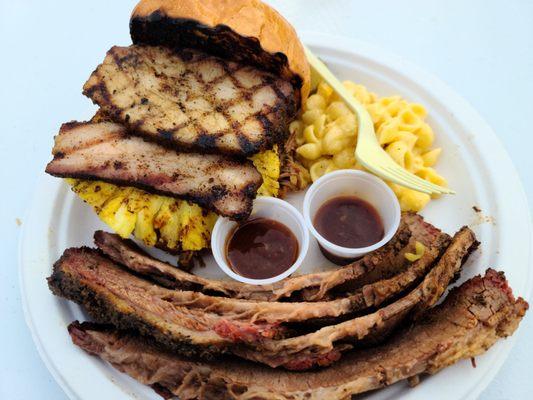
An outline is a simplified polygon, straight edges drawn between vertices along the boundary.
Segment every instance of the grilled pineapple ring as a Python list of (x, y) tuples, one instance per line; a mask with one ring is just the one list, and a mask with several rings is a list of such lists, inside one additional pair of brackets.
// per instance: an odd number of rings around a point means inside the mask
[[(76, 194), (93, 208), (101, 220), (122, 237), (127, 238), (132, 234), (148, 246), (154, 246), (174, 252), (181, 251), (196, 251), (209, 247), (211, 232), (216, 221), (217, 215), (187, 201), (149, 193), (136, 188), (119, 186), (99, 181), (92, 181), (73, 179), (66, 179)], [(276, 146), (273, 150), (268, 150), (252, 156), (251, 159), (263, 178), (263, 184), (258, 190), (258, 195), (267, 196), (277, 196), (279, 191), (280, 160)]]

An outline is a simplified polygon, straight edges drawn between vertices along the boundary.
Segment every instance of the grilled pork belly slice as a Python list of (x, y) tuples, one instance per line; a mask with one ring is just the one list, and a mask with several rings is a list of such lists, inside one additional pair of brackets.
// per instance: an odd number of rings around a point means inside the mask
[(477, 276), (451, 292), (444, 303), (425, 313), (420, 322), (399, 332), (384, 345), (351, 353), (333, 367), (316, 372), (298, 373), (270, 369), (248, 363), (223, 360), (204, 362), (183, 358), (177, 355), (165, 352), (139, 337), (107, 327), (75, 322), (68, 327), (72, 342), (84, 350), (109, 362), (116, 368), (144, 384), (154, 386), (165, 393), (185, 400), (189, 399), (209, 400), (213, 399), (230, 400), (260, 399), (265, 400), (348, 400), (353, 395), (373, 390), (425, 374), (433, 374), (461, 359), (467, 359), (482, 354), (499, 339), (512, 335), (529, 306), (521, 297), (515, 300), (503, 274), (489, 269), (484, 277)]
[[(192, 347), (198, 346), (198, 354), (208, 355), (216, 352), (227, 351), (245, 358), (264, 363), (273, 367), (282, 366), (291, 369), (307, 369), (317, 365), (325, 366), (339, 359), (342, 351), (350, 347), (344, 342), (355, 342), (369, 338), (377, 340), (392, 329), (411, 312), (431, 306), (440, 296), (452, 278), (459, 270), (463, 260), (475, 242), (472, 232), (464, 228), (456, 237), (434, 268), (416, 289), (403, 298), (372, 314), (326, 327), (309, 334), (283, 339), (286, 329), (280, 324), (291, 318), (297, 321), (306, 316), (313, 318), (352, 311), (354, 302), (310, 303), (257, 303), (225, 298), (211, 298), (200, 293), (175, 291), (156, 286), (123, 270), (93, 250), (87, 249), (69, 249), (55, 265), (48, 284), (54, 293), (83, 305), (92, 317), (101, 322), (110, 322), (123, 329), (134, 329), (177, 351), (192, 352)], [(285, 313), (292, 312), (292, 317)]]
[(345, 267), (329, 271), (292, 277), (271, 285), (257, 286), (225, 281), (211, 280), (180, 271), (168, 264), (157, 260), (144, 253), (132, 242), (109, 233), (99, 232), (95, 233), (95, 243), (105, 253), (114, 260), (135, 272), (149, 277), (166, 287), (179, 289), (199, 291), (209, 294), (247, 299), (270, 301), (289, 300), (321, 301), (327, 299), (336, 290), (336, 295), (353, 291), (369, 283), (390, 277), (406, 269), (410, 263), (404, 257), (404, 253), (414, 251), (414, 242), (420, 241), (428, 247), (443, 247), (450, 237), (428, 223), (418, 214), (404, 213), (398, 231), (388, 244), (380, 249)]
[(153, 192), (192, 201), (221, 215), (236, 219), (244, 219), (248, 217), (252, 209), (253, 200), (262, 181), (261, 176), (250, 161), (239, 162), (224, 156), (177, 152), (128, 134), (125, 128), (120, 124), (101, 122), (103, 123), (72, 123), (64, 124), (55, 138), (55, 145), (53, 149), (54, 159), (46, 166), (46, 172), (54, 176), (100, 180), (127, 186), (133, 186)]
[(132, 45), (128, 47), (112, 47), (103, 62), (93, 73), (84, 86), (84, 94), (91, 98), (112, 119), (125, 125), (134, 132), (150, 139), (181, 149), (222, 154), (251, 155), (286, 140), (288, 133), (288, 124), (295, 116), (299, 102), (299, 93), (290, 82), (277, 77), (271, 73), (189, 49), (173, 50), (164, 47)]

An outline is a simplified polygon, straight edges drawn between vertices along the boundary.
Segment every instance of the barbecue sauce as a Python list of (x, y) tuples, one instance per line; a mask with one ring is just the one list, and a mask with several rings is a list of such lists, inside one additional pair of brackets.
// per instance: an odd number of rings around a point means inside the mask
[(348, 248), (360, 248), (372, 245), (380, 241), (384, 236), (384, 227), (380, 216), (373, 206), (367, 202), (355, 196), (350, 196), (346, 195), (333, 198), (325, 202), (318, 210), (314, 219), (314, 227), (325, 239), (337, 245)]
[(291, 267), (297, 259), (299, 250), (298, 242), (295, 236), (286, 226), (279, 222), (264, 218), (257, 218), (237, 226), (229, 236), (226, 245), (226, 258), (231, 269), (236, 273), (244, 277), (255, 279), (265, 279), (279, 275)]

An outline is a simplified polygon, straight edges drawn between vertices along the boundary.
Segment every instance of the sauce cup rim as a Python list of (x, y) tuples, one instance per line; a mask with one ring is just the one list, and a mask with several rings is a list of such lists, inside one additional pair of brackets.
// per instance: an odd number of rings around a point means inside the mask
[[(295, 262), (286, 270), (280, 274), (269, 278), (259, 279), (249, 278), (238, 274), (231, 269), (226, 259), (226, 243), (228, 236), (221, 233), (222, 228), (227, 224), (234, 224), (236, 222), (224, 217), (219, 217), (214, 226), (211, 237), (211, 246), (213, 255), (218, 266), (227, 275), (235, 280), (245, 283), (255, 285), (263, 285), (275, 283), (287, 277), (295, 272), (302, 264), (307, 254), (309, 245), (309, 232), (305, 221), (301, 213), (292, 205), (286, 201), (277, 198), (265, 196), (258, 196), (254, 201), (254, 209), (256, 206), (281, 207), (288, 211), (296, 220), (300, 228), (303, 240), (299, 241), (297, 233), (293, 232), (298, 242), (298, 256)], [(274, 218), (270, 218), (285, 225), (288, 229), (292, 231), (284, 222)]]

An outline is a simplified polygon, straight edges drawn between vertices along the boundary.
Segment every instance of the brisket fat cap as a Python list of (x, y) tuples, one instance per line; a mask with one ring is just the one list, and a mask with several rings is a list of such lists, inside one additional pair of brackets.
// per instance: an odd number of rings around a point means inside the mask
[(469, 358), (481, 354), (499, 339), (511, 335), (516, 329), (529, 305), (521, 298), (515, 300), (503, 274), (489, 268), (484, 277), (477, 276), (452, 291), (444, 303), (426, 312), (420, 322), (398, 333), (386, 344), (352, 353), (331, 368), (311, 373), (296, 373), (266, 368), (248, 363), (225, 360), (206, 362), (195, 361), (162, 351), (145, 340), (133, 335), (108, 328), (76, 323), (70, 324), (69, 331), (73, 342), (88, 352), (108, 361), (118, 369), (144, 384), (155, 385), (166, 393), (175, 395), (182, 399), (212, 399), (212, 394), (217, 393), (217, 399), (243, 399), (255, 398), (267, 400), (317, 400), (321, 399), (344, 400), (356, 394), (380, 388), (408, 378), (427, 373), (432, 374), (464, 358)]

